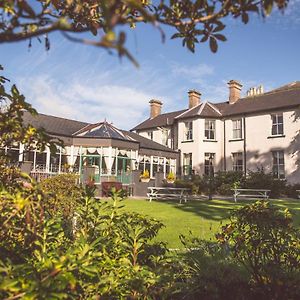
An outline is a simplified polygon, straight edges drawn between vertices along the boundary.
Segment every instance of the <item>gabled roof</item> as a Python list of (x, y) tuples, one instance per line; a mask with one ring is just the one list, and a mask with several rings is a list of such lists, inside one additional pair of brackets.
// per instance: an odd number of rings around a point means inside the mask
[(176, 117), (175, 119), (182, 119), (196, 117), (208, 117), (217, 118), (222, 116), (222, 115), (218, 108), (217, 108), (212, 104), (208, 102), (203, 102), (198, 105), (184, 112)]
[(151, 119), (151, 118), (148, 119), (139, 124), (133, 128), (132, 127), (131, 131), (155, 128), (156, 127), (162, 127), (169, 126), (173, 125), (175, 117), (186, 111), (187, 109), (184, 110), (176, 111), (168, 113), (161, 114)]
[(63, 118), (39, 113), (38, 115), (34, 116), (29, 113), (30, 112), (24, 111), (23, 117), (23, 121), (25, 125), (30, 124), (38, 128), (44, 128), (47, 132), (49, 134), (61, 135), (66, 136), (72, 136), (75, 132), (88, 125), (88, 123)]

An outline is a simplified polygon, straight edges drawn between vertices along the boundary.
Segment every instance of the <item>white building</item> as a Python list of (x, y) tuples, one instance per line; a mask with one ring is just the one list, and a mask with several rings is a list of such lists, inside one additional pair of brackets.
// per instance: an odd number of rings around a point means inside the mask
[(264, 93), (262, 87), (250, 89), (247, 93), (247, 97), (240, 98), (242, 85), (232, 79), (229, 83), (229, 97), (227, 101), (219, 103), (205, 102), (201, 100), (201, 94), (194, 90), (189, 91), (189, 107), (184, 110), (161, 114), (162, 102), (155, 100), (150, 100), (150, 117), (146, 120), (131, 130), (142, 136), (169, 147), (175, 150), (180, 150), (180, 165), (179, 172), (184, 175), (195, 173), (201, 175), (209, 172), (210, 165), (213, 165), (214, 171), (222, 170), (226, 171), (233, 170), (246, 172), (250, 170), (255, 171), (262, 168), (269, 173), (273, 173), (274, 177), (281, 179), (285, 178), (292, 183), (300, 183), (300, 82), (294, 82), (268, 92)]

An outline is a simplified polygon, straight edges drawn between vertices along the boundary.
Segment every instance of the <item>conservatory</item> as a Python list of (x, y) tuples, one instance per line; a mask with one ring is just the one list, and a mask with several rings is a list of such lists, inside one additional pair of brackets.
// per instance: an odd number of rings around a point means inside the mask
[[(22, 144), (17, 148), (10, 150), (17, 162), (25, 163), (29, 166), (31, 175), (38, 179), (62, 173), (78, 173), (82, 181), (85, 168), (94, 168), (93, 180), (99, 183), (103, 181), (116, 181), (129, 184), (131, 181), (131, 175), (133, 170), (139, 170), (142, 172), (148, 170), (151, 178), (154, 178), (157, 172), (163, 172), (165, 178), (169, 172), (176, 174), (178, 152), (131, 132), (121, 130), (106, 121), (94, 124), (88, 124), (76, 121), (68, 122), (64, 119), (40, 114), (36, 117), (26, 114), (27, 119), (26, 122), (31, 123), (37, 127), (43, 127), (50, 134), (63, 140), (65, 147), (59, 147), (54, 155), (48, 148), (44, 152), (34, 151), (26, 151), (26, 147)], [(30, 118), (35, 118), (32, 123)]]

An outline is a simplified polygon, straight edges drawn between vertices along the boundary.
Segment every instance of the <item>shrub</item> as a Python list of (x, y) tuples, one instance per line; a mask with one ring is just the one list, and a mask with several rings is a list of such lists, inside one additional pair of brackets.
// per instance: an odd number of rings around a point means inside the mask
[(285, 188), (285, 193), (287, 197), (291, 198), (298, 199), (299, 193), (298, 194), (297, 190), (300, 190), (300, 184), (296, 184), (292, 185), (287, 185)]
[(250, 290), (248, 284), (249, 279), (240, 266), (233, 261), (222, 247), (215, 243), (205, 241), (195, 238), (190, 238), (180, 237), (187, 251), (183, 256), (182, 259), (183, 263), (184, 261), (186, 273), (182, 292), (185, 294), (180, 294), (179, 299), (218, 299), (249, 299)]
[(263, 169), (261, 169), (256, 172), (250, 171), (249, 170), (247, 175), (246, 180), (243, 186), (244, 188), (265, 189), (269, 189), (271, 190), (270, 195), (271, 198), (274, 198), (282, 196), (285, 194), (286, 185), (286, 181), (284, 180), (275, 179), (272, 174), (266, 174)]
[(215, 174), (215, 176), (214, 181), (215, 179), (216, 192), (219, 194), (228, 196), (233, 194), (232, 189), (237, 186), (241, 186), (243, 185), (245, 180), (244, 175), (242, 172), (230, 171), (220, 171)]
[(63, 212), (63, 215), (67, 217), (73, 215), (74, 211), (79, 200), (82, 197), (83, 189), (78, 183), (78, 176), (74, 174), (60, 174), (41, 181), (40, 186), (43, 191), (48, 197), (43, 198), (44, 203), (43, 203), (46, 207), (47, 211), (53, 215), (58, 213), (56, 212)]
[(175, 187), (178, 188), (187, 188), (191, 190), (192, 192), (193, 193), (197, 193), (198, 191), (197, 185), (196, 187), (193, 182), (179, 179), (176, 179), (174, 183)]
[(159, 221), (147, 218), (136, 213), (125, 213), (120, 210), (119, 197), (118, 193), (113, 194), (113, 204), (97, 201), (92, 195), (93, 187), (87, 186), (84, 195), (79, 200), (75, 209), (75, 218), (71, 229), (72, 237), (63, 225), (64, 217), (58, 211), (53, 217), (43, 209), (43, 196), (34, 185), (29, 193), (37, 197), (28, 197), (20, 191), (14, 194), (2, 190), (0, 212), (0, 298), (58, 299), (92, 299), (96, 298), (111, 299), (155, 299), (160, 297), (165, 298), (174, 287), (175, 275), (174, 267), (176, 263), (166, 259), (166, 247), (160, 243), (153, 243), (152, 239), (156, 236), (162, 225)]
[(292, 218), (288, 210), (281, 211), (268, 203), (269, 202), (259, 201), (254, 204), (246, 206), (236, 211), (232, 217), (230, 223), (222, 227), (221, 233), (217, 236), (220, 243), (225, 246), (230, 248), (231, 256), (240, 263), (251, 277), (252, 290), (256, 297), (270, 299), (299, 299), (300, 295), (299, 285), (300, 283), (300, 247), (299, 243), (300, 233), (298, 229), (293, 228), (292, 223)]

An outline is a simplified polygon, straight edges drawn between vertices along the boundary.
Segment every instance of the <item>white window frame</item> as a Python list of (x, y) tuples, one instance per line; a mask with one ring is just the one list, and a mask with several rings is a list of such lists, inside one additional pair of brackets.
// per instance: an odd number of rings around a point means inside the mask
[(168, 129), (162, 129), (162, 144), (166, 146), (168, 146), (169, 142), (169, 138), (170, 130)]
[[(215, 153), (205, 152), (204, 155), (204, 174), (208, 176), (213, 176), (214, 174), (215, 161), (216, 155)], [(209, 158), (212, 157), (212, 159)]]
[[(192, 173), (192, 158), (193, 160), (192, 155), (193, 157), (192, 153), (183, 153), (183, 175), (191, 175)], [(188, 169), (188, 173), (187, 171), (187, 167), (189, 167)]]
[(204, 134), (206, 140), (216, 140), (216, 120), (212, 119), (205, 119), (205, 123)]
[(273, 177), (279, 179), (285, 179), (285, 166), (284, 151), (282, 150), (275, 150), (273, 151), (272, 152), (272, 169)]
[[(284, 126), (283, 113), (274, 113), (276, 114), (271, 114), (271, 136), (279, 136), (284, 134)], [(283, 118), (282, 119), (282, 121), (278, 121), (279, 117)], [(274, 123), (274, 119), (275, 117), (275, 121)], [(273, 133), (273, 129), (275, 129), (274, 131)]]
[[(243, 172), (244, 168), (244, 165), (243, 152), (233, 152), (232, 155), (232, 170), (236, 172)], [(240, 161), (241, 163), (241, 164), (239, 163)]]
[(148, 139), (153, 140), (153, 131), (149, 131), (147, 132), (148, 136)]
[(193, 139), (193, 121), (188, 121), (184, 123), (185, 128), (184, 135), (184, 141), (192, 141)]
[(242, 119), (236, 119), (232, 120), (232, 138), (235, 139), (241, 139), (243, 138), (242, 127), (243, 127), (242, 124)]

